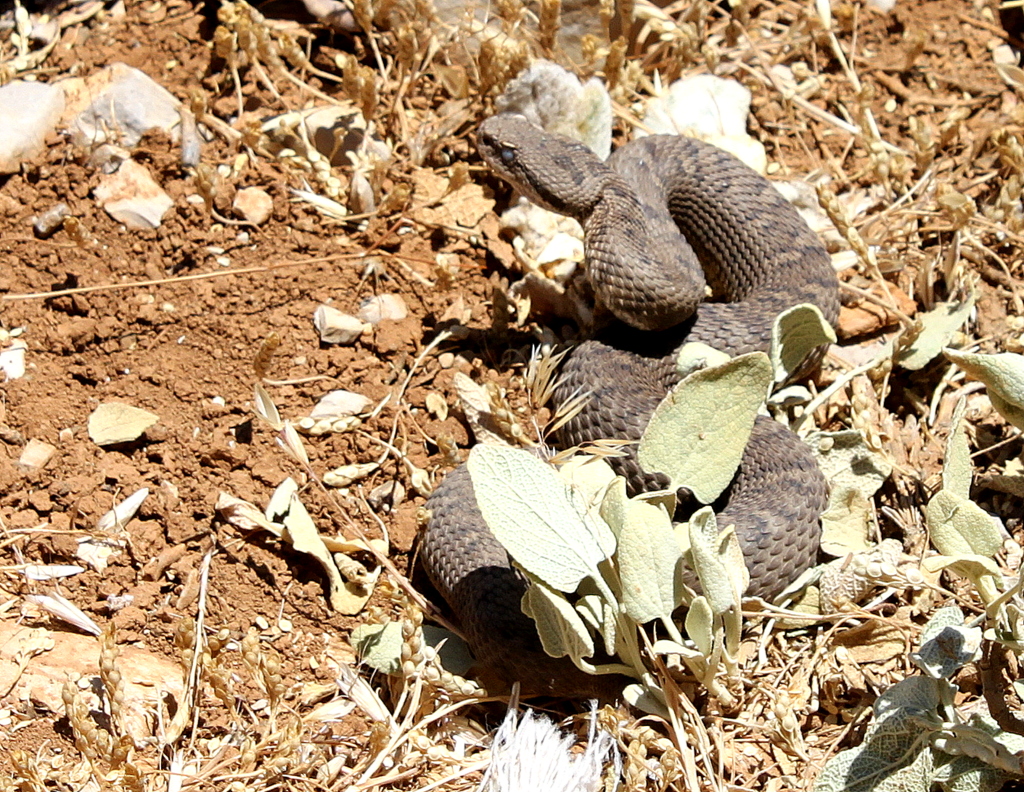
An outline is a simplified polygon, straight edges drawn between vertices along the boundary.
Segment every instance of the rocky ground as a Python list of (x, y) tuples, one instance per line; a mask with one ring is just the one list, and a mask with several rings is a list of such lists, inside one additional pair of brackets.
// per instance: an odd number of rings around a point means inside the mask
[[(391, 681), (357, 663), (351, 631), (402, 614), (415, 625), (430, 587), (414, 573), (411, 553), (425, 496), (472, 444), (460, 375), (504, 389), (498, 400), (530, 435), (549, 418), (527, 395), (522, 378), (533, 342), (573, 336), (571, 322), (527, 315), (521, 296), (507, 294), (524, 269), (497, 218), (510, 194), (481, 164), (470, 135), (498, 92), (531, 57), (545, 55), (610, 83), (619, 141), (656, 85), (706, 71), (741, 82), (753, 92), (748, 131), (763, 148), (771, 178), (827, 183), (841, 208), (817, 212), (847, 287), (839, 340), (816, 383), (822, 391), (940, 303), (977, 297), (968, 322), (947, 336), (951, 345), (992, 353), (1022, 348), (1020, 199), (1024, 175), (1024, 74), (1016, 65), (1017, 19), (983, 2), (898, 0), (893, 8), (836, 2), (826, 30), (820, 2), (745, 2), (731, 16), (715, 5), (637, 6), (633, 33), (609, 48), (602, 25), (583, 38), (575, 21), (597, 18), (577, 9), (558, 39), (542, 12), (538, 30), (513, 2), (502, 6), (504, 34), (473, 37), (474, 25), (419, 1), (306, 8), (159, 0), (129, 4), (93, 2), (5, 12), (0, 25), (0, 82), (31, 82), (13, 107), (40, 120), (24, 150), (0, 153), (0, 359), (7, 377), (0, 402), (0, 772), (24, 790), (115, 783), (132, 788), (278, 786), (337, 788), (468, 788), (479, 781), (485, 732), (505, 713), (502, 704), (454, 703), (421, 681)], [(741, 710), (706, 714), (712, 745), (620, 712), (607, 715), (628, 755), (629, 788), (807, 789), (827, 758), (860, 741), (866, 710), (882, 690), (908, 673), (907, 652), (927, 615), (950, 594), (893, 590), (866, 619), (831, 620), (795, 638), (769, 637)], [(862, 428), (894, 469), (877, 497), (877, 530), (917, 559), (926, 552), (923, 507), (937, 486), (953, 407), (966, 392), (976, 481), (972, 497), (1020, 540), (1021, 493), (990, 482), (1019, 472), (1020, 439), (984, 395), (940, 357), (916, 371), (883, 366), (852, 380), (813, 415), (821, 429)], [(312, 556), (259, 524), (233, 497), (262, 509), (288, 476), (320, 534), (352, 540)], [(267, 403), (304, 430), (319, 399), (336, 389), (357, 395), (342, 431), (308, 434), (284, 444)], [(319, 107), (327, 141), (302, 138), (297, 113)], [(140, 489), (147, 493), (135, 514), (107, 515)], [(90, 103), (120, 80), (130, 80), (120, 102)], [(978, 697), (977, 669), (960, 681), (965, 700)], [(155, 121), (135, 121), (132, 101), (142, 96)], [(123, 693), (115, 711), (96, 695), (103, 686)], [(978, 608), (968, 589), (946, 580), (966, 608)], [(781, 712), (792, 716), (795, 730), (780, 738)]]

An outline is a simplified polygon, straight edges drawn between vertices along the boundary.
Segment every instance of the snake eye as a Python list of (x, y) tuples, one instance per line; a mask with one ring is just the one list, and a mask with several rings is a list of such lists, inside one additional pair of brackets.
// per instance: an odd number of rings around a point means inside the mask
[(512, 147), (508, 146), (501, 146), (498, 153), (502, 163), (507, 166), (513, 164), (516, 158), (517, 154), (516, 150)]

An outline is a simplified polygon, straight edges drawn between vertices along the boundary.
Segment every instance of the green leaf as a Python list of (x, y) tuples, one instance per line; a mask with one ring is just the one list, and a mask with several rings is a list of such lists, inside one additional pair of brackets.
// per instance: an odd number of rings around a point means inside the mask
[(884, 723), (884, 728), (880, 730), (875, 740), (867, 740), (860, 746), (840, 753), (827, 762), (815, 783), (814, 792), (930, 792), (934, 758), (925, 741), (918, 740), (919, 731), (899, 723)]
[(734, 607), (739, 608), (743, 593), (749, 584), (749, 574), (732, 526), (719, 533), (714, 513), (709, 506), (695, 512), (689, 523), (689, 535), (694, 569), (700, 581), (702, 592), (714, 614), (719, 615)]
[(837, 338), (834, 330), (816, 306), (806, 303), (789, 308), (778, 316), (773, 325), (769, 353), (775, 383), (782, 383), (795, 373), (813, 350), (822, 345), (836, 342)]
[(967, 400), (962, 396), (956, 405), (952, 419), (950, 433), (947, 439), (942, 478), (943, 483), (942, 488), (964, 499), (970, 499), (970, 490), (973, 478), (970, 450), (966, 433), (966, 425), (963, 419)]
[(482, 444), (474, 447), (467, 463), (478, 505), (487, 525), (513, 558), (528, 572), (552, 587), (564, 592), (573, 592), (585, 577), (601, 577), (597, 565), (611, 556), (615, 548), (615, 538), (606, 525), (587, 514), (584, 507), (551, 467), (526, 451), (503, 446)]
[(594, 654), (594, 644), (586, 626), (574, 608), (563, 595), (539, 581), (534, 580), (524, 593), (521, 604), (523, 612), (534, 619), (545, 652), (552, 657), (570, 656), (577, 665), (586, 670), (593, 670), (593, 666), (584, 660)]
[(961, 609), (955, 605), (950, 605), (939, 609), (931, 616), (921, 631), (920, 640), (921, 645), (934, 638), (948, 626), (961, 626), (964, 622), (964, 615)]
[(1024, 429), (1024, 356), (1012, 353), (995, 354), (991, 355), (959, 352), (951, 349), (946, 349), (943, 354), (974, 378), (983, 382), (986, 386), (993, 406), (1011, 423), (1019, 428)]
[(629, 704), (639, 710), (666, 720), (670, 719), (671, 715), (666, 705), (660, 689), (652, 685), (630, 684), (623, 689), (623, 699)]
[(577, 611), (586, 623), (592, 633), (599, 633), (604, 639), (604, 651), (611, 655), (615, 655), (615, 638), (617, 626), (615, 619), (617, 608), (617, 603), (609, 603), (598, 593), (582, 593), (589, 586), (585, 580), (580, 587), (582, 596), (577, 600)]
[(602, 504), (601, 514), (618, 537), (617, 558), (622, 589), (622, 601), (626, 614), (640, 624), (659, 619), (670, 619), (672, 612), (680, 602), (682, 593), (677, 587), (678, 574), (677, 569), (682, 560), (682, 552), (676, 540), (669, 514), (661, 506), (627, 498), (624, 479), (618, 478), (608, 491)]
[(388, 674), (397, 674), (401, 667), (403, 641), (401, 621), (389, 621), (383, 624), (362, 624), (353, 629), (349, 639), (364, 663), (379, 671)]
[(732, 480), (746, 446), (759, 408), (771, 383), (771, 365), (764, 353), (753, 353), (737, 357), (721, 365), (697, 371), (678, 383), (656, 409), (639, 445), (638, 459), (644, 471), (664, 473), (671, 479), (673, 489), (687, 486), (702, 503), (713, 502)]
[(934, 496), (926, 507), (926, 520), (932, 543), (942, 554), (950, 556), (978, 555), (994, 557), (1001, 548), (1002, 541), (992, 517), (973, 502), (944, 488)]
[(972, 293), (967, 300), (960, 304), (939, 302), (932, 310), (917, 316), (920, 331), (911, 344), (899, 353), (898, 365), (910, 370), (919, 370), (936, 357), (950, 341), (968, 318), (974, 305), (975, 297)]
[(979, 627), (968, 628), (961, 625), (946, 625), (938, 634), (923, 642), (919, 650), (911, 654), (911, 660), (928, 675), (934, 679), (949, 679), (965, 665), (975, 659), (980, 649), (983, 630)]
[(685, 620), (685, 627), (687, 635), (696, 645), (701, 654), (706, 658), (711, 658), (714, 646), (714, 615), (711, 607), (704, 596), (697, 596), (691, 604), (687, 612)]
[(921, 562), (921, 569), (928, 573), (934, 573), (947, 569), (952, 572), (968, 578), (978, 590), (979, 594), (985, 603), (994, 602), (1000, 595), (997, 581), (1001, 580), (1001, 574), (998, 566), (991, 558), (981, 555), (967, 555), (949, 556), (941, 555), (927, 558)]

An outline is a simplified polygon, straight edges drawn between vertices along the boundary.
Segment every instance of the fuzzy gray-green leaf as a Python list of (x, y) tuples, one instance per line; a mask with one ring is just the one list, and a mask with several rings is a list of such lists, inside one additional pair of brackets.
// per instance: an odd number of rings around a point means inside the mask
[(469, 456), (468, 465), (478, 506), (488, 527), (516, 561), (531, 574), (562, 592), (573, 592), (584, 577), (600, 575), (596, 566), (614, 552), (615, 538), (604, 523), (587, 515), (552, 468), (526, 451), (497, 445), (476, 445)]
[(671, 479), (673, 489), (687, 486), (702, 503), (710, 503), (726, 488), (733, 478), (750, 435), (755, 419), (772, 379), (771, 363), (763, 352), (739, 356), (719, 366), (702, 369), (685, 378), (668, 394), (655, 411), (639, 444), (638, 459), (644, 471), (664, 473)]
[(674, 534), (670, 517), (663, 507), (627, 497), (624, 479), (619, 478), (610, 488), (602, 504), (601, 512), (609, 524), (618, 526), (618, 548), (617, 557), (625, 612), (640, 624), (657, 619), (668, 619), (679, 602), (680, 594), (676, 589), (677, 571), (682, 555)]

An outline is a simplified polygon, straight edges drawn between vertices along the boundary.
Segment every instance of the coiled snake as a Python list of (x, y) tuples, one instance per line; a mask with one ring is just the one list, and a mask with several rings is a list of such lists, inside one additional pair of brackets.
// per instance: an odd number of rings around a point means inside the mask
[[(560, 430), (560, 441), (568, 446), (604, 438), (639, 440), (655, 407), (676, 382), (675, 352), (684, 341), (699, 341), (733, 355), (767, 349), (774, 319), (783, 309), (812, 302), (833, 325), (838, 317), (838, 283), (825, 249), (796, 211), (767, 180), (716, 146), (681, 136), (649, 136), (619, 147), (605, 163), (579, 142), (541, 132), (520, 116), (497, 115), (481, 124), (477, 147), (494, 171), (540, 205), (579, 220), (584, 226), (587, 278), (599, 302), (630, 328), (619, 325), (574, 348), (564, 364), (556, 404), (581, 388), (593, 394), (583, 411)], [(427, 503), (432, 515), (420, 549), (427, 574), (456, 613), (478, 661), (508, 683), (519, 679), (525, 691), (579, 695), (608, 694), (609, 680), (580, 673), (567, 658), (553, 659), (542, 652), (533, 622), (519, 610), (525, 583), (481, 518), (465, 466), (450, 472)], [(828, 500), (826, 483), (806, 445), (779, 423), (759, 417), (733, 483), (715, 506), (720, 525), (734, 524), (751, 574), (750, 595), (773, 596), (813, 563), (819, 543), (819, 518)], [(666, 486), (665, 476), (640, 469), (634, 453), (610, 462), (627, 480), (629, 494)], [(711, 288), (713, 302), (705, 300), (705, 283)]]

